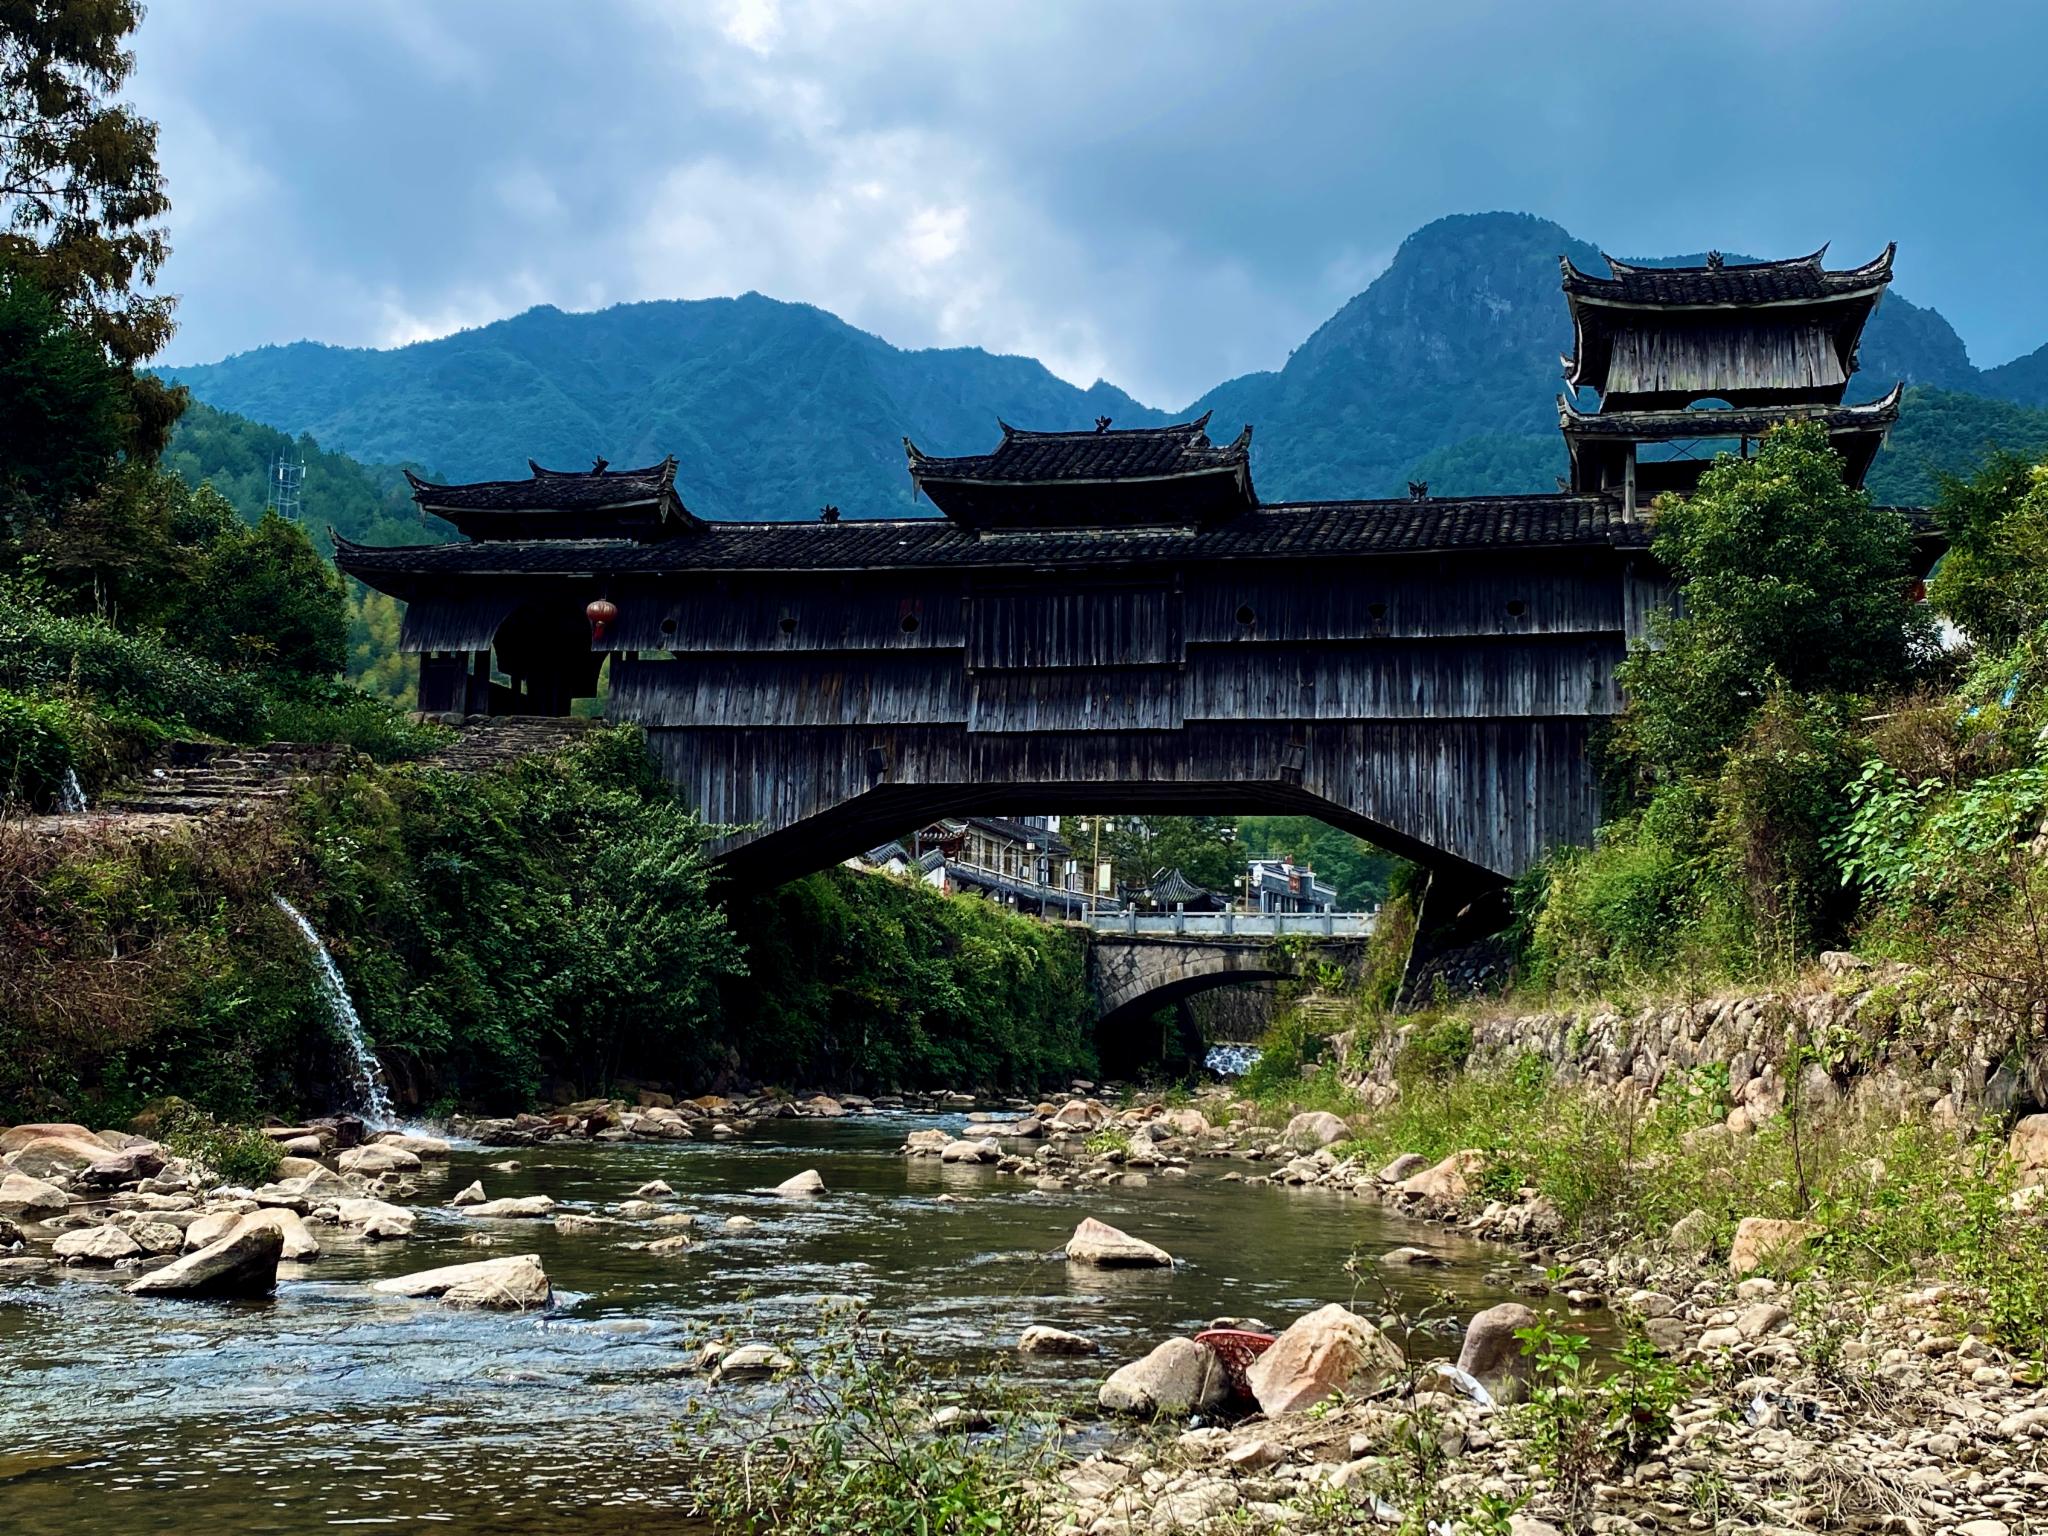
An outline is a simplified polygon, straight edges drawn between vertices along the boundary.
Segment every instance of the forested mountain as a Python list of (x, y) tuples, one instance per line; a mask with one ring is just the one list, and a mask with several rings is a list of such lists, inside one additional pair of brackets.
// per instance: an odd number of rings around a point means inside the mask
[[(648, 462), (674, 452), (689, 504), (712, 517), (805, 518), (829, 501), (858, 516), (913, 512), (900, 442), (906, 434), (932, 453), (976, 452), (994, 442), (996, 418), (1034, 427), (1082, 427), (1103, 414), (1126, 426), (1168, 419), (1105, 383), (1077, 390), (1032, 360), (969, 349), (903, 351), (814, 307), (749, 295), (734, 299), (640, 303), (579, 315), (546, 307), (453, 336), (385, 352), (296, 342), (172, 372), (202, 400), (369, 461), (427, 463), (459, 479), (523, 474), (528, 456), (553, 465)], [(1571, 327), (1558, 290), (1558, 254), (1599, 271), (1600, 252), (1554, 223), (1523, 214), (1445, 217), (1410, 235), (1386, 271), (1308, 338), (1279, 369), (1221, 383), (1187, 409), (1214, 410), (1223, 433), (1254, 423), (1254, 476), (1265, 499), (1398, 495), (1412, 478), (1443, 494), (1548, 489), (1565, 465), (1553, 406)], [(2048, 350), (1981, 372), (1944, 318), (1891, 292), (1868, 327), (1854, 398), (1873, 397), (1899, 378), (1916, 388), (1904, 422), (1874, 472), (1871, 488), (1885, 500), (1923, 500), (1937, 470), (1967, 470), (1990, 441), (2021, 448), (2048, 438), (2048, 403)], [(1845, 264), (1874, 253), (1837, 252)]]

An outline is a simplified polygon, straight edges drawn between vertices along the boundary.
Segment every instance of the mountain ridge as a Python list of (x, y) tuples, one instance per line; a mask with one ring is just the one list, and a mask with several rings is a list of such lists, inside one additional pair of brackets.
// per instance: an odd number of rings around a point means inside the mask
[[(981, 452), (995, 440), (997, 418), (1037, 428), (1084, 428), (1104, 414), (1126, 427), (1215, 411), (1219, 422), (1254, 424), (1254, 480), (1267, 500), (1397, 495), (1415, 478), (1447, 494), (1548, 489), (1565, 460), (1555, 427), (1559, 353), (1570, 349), (1569, 317), (1557, 287), (1560, 253), (1587, 270), (1605, 270), (1599, 248), (1532, 214), (1494, 213), (1446, 215), (1409, 235), (1385, 270), (1312, 332), (1279, 368), (1221, 381), (1181, 412), (1161, 412), (1104, 380), (1080, 389), (1032, 358), (969, 347), (905, 350), (818, 307), (749, 292), (732, 298), (639, 301), (581, 313), (546, 304), (466, 331), (393, 349), (345, 348), (305, 341), (263, 347), (210, 364), (163, 370), (207, 403), (373, 463), (430, 463), (455, 479), (516, 477), (529, 457), (544, 463), (643, 462), (674, 452), (689, 505), (708, 516), (787, 520), (812, 516), (828, 501), (854, 516), (915, 512), (900, 439), (937, 454)], [(1981, 371), (1941, 314), (1890, 293), (1870, 323), (1854, 399), (1883, 392), (1892, 382), (2028, 407), (2048, 406), (2048, 349)], [(1971, 407), (1948, 405), (1942, 445), (1919, 444), (1909, 467), (1888, 449), (1872, 484), (1895, 469), (1916, 486), (1949, 469), (1972, 432)], [(1977, 413), (2007, 433), (2030, 419), (1988, 409)]]

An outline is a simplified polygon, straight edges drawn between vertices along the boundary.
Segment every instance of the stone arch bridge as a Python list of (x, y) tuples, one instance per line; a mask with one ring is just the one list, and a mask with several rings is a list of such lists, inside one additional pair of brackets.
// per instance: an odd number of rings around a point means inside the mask
[[(1303, 932), (1277, 936), (1269, 930), (1252, 932), (1136, 930), (1107, 919), (1097, 930), (1090, 946), (1089, 979), (1103, 1026), (1134, 1021), (1221, 987), (1297, 979), (1319, 962), (1353, 969), (1363, 957), (1371, 925), (1354, 914), (1307, 915)], [(1318, 932), (1325, 915), (1338, 919), (1330, 933)]]

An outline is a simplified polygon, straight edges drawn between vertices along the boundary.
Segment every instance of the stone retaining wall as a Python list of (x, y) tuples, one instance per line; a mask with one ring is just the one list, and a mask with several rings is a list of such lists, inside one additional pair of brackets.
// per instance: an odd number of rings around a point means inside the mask
[[(1876, 966), (1848, 954), (1827, 954), (1818, 975), (1782, 990), (1651, 1005), (1633, 1012), (1592, 1009), (1473, 1017), (1472, 1062), (1502, 1067), (1528, 1054), (1543, 1060), (1557, 1078), (1659, 1093), (1693, 1070), (1725, 1068), (1734, 1115), (1758, 1123), (1784, 1106), (1786, 1063), (1796, 1042), (1810, 1054), (1801, 1077), (1811, 1104), (1835, 1103), (1845, 1098), (1927, 1113), (1939, 1121), (1973, 1120), (1984, 1111), (2003, 1114), (2041, 1109), (2048, 1098), (2048, 1049), (2016, 1049), (2013, 1029), (1988, 1023), (1941, 996), (1931, 977), (1903, 966)], [(1366, 1073), (1366, 1085), (1391, 1092), (1400, 1052), (1433, 1024), (1411, 1021), (1381, 1042)]]

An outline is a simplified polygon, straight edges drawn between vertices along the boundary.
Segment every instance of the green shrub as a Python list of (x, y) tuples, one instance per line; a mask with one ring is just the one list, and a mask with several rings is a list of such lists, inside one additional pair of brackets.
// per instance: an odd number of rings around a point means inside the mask
[(153, 1108), (154, 1138), (169, 1150), (202, 1163), (224, 1182), (253, 1188), (272, 1181), (284, 1156), (278, 1144), (254, 1127), (225, 1126), (206, 1111), (177, 1098), (169, 1098)]
[(59, 701), (0, 692), (0, 804), (15, 802), (49, 810), (57, 801), (65, 774), (76, 769), (72, 737), (76, 728), (70, 709)]
[(339, 684), (315, 691), (311, 696), (280, 699), (271, 704), (267, 726), (277, 740), (344, 744), (382, 763), (422, 758), (446, 743), (452, 734), (443, 726), (413, 720), (396, 705)]
[(0, 689), (41, 695), (64, 689), (126, 713), (233, 740), (250, 740), (261, 734), (265, 712), (264, 696), (256, 682), (199, 659), (154, 636), (124, 633), (101, 619), (65, 617), (43, 610), (16, 595), (0, 593)]

